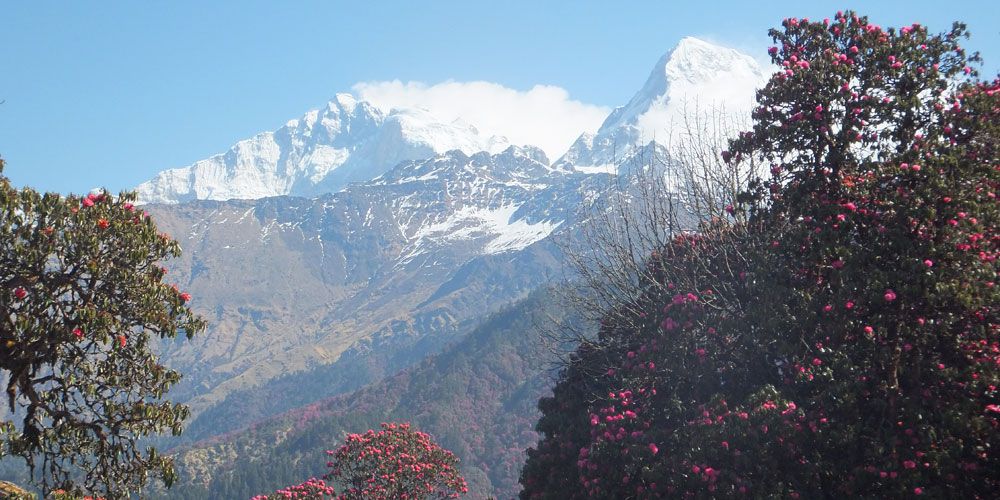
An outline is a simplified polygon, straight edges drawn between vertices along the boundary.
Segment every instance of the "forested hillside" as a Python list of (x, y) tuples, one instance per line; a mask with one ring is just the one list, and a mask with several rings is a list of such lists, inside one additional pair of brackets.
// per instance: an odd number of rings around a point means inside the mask
[(535, 403), (550, 387), (553, 358), (547, 336), (554, 324), (575, 321), (545, 289), (485, 321), (465, 339), (412, 368), (349, 395), (337, 397), (294, 410), (241, 431), (179, 450), (178, 466), (182, 481), (163, 498), (245, 498), (325, 473), (326, 450), (335, 448), (346, 433), (378, 427), (380, 422), (406, 420), (432, 435), (441, 446), (454, 452), (460, 461), (460, 469), (468, 482), (471, 498), (516, 496), (518, 490), (517, 479), (527, 446), (538, 438), (532, 427), (538, 415)]

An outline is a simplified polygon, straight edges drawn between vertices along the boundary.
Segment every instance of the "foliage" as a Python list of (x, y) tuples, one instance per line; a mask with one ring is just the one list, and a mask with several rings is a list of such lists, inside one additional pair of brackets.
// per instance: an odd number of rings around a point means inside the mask
[(753, 161), (771, 165), (771, 177), (753, 182), (732, 208), (732, 219), (706, 221), (697, 234), (683, 234), (648, 259), (654, 278), (635, 289), (643, 312), (608, 311), (597, 342), (578, 349), (550, 398), (542, 399), (538, 430), (544, 434), (522, 472), (523, 498), (729, 497), (906, 496), (990, 498), (1000, 485), (1000, 431), (1000, 323), (997, 316), (1000, 189), (1000, 80), (979, 83), (960, 41), (966, 34), (961, 24), (938, 36), (917, 25), (885, 30), (848, 11), (831, 21), (785, 20), (781, 30), (771, 30), (773, 62), (783, 67), (759, 93), (753, 130), (741, 134), (721, 156), (731, 163)]
[(158, 232), (154, 223), (132, 205), (133, 195), (92, 194), (85, 197), (40, 194), (30, 189), (16, 190), (0, 175), (0, 312), (0, 368), (3, 372), (9, 421), (0, 421), (0, 457), (23, 457), (46, 491), (58, 486), (70, 492), (98, 491), (117, 498), (137, 489), (152, 471), (168, 483), (173, 479), (172, 462), (152, 448), (139, 450), (140, 437), (167, 430), (178, 434), (188, 409), (161, 399), (180, 378), (180, 374), (159, 364), (149, 345), (151, 337), (167, 338), (183, 334), (189, 338), (205, 326), (185, 305), (191, 296), (161, 282), (166, 272), (160, 262), (179, 253), (178, 243)]

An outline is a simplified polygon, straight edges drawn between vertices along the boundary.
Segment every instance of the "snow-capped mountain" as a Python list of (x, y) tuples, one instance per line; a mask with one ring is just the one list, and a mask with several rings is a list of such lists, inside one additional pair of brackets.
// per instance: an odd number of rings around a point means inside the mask
[[(455, 149), (469, 155), (482, 151), (498, 153), (510, 145), (504, 137), (486, 137), (473, 126), (460, 120), (446, 123), (424, 110), (412, 108), (382, 112), (370, 103), (340, 93), (322, 109), (311, 111), (273, 132), (265, 132), (237, 143), (227, 151), (183, 168), (166, 170), (137, 187), (141, 203), (176, 203), (193, 200), (256, 199), (278, 195), (313, 196), (338, 191), (351, 182), (367, 181), (386, 172), (402, 161), (423, 159)], [(676, 134), (686, 114), (722, 107), (732, 111), (748, 109), (755, 89), (762, 85), (767, 75), (754, 59), (738, 51), (688, 37), (659, 60), (645, 84), (626, 105), (613, 110), (596, 134), (584, 133), (554, 165), (556, 171), (606, 172), (653, 141), (668, 146), (670, 133)]]
[(425, 158), (451, 150), (458, 150), (471, 154), (481, 151), (499, 152), (508, 145), (503, 137), (483, 137), (472, 125), (459, 121), (444, 123), (422, 109), (401, 109), (384, 113), (367, 102), (356, 100), (351, 94), (339, 94), (323, 108), (311, 111), (273, 132), (265, 132), (237, 143), (226, 152), (195, 163), (187, 167), (164, 171), (136, 188), (141, 203), (175, 203), (198, 199), (222, 200), (233, 199), (254, 199), (282, 195), (310, 196), (337, 191), (350, 182), (368, 180), (381, 174), (402, 161)]
[(768, 75), (752, 57), (733, 49), (709, 43), (696, 38), (686, 37), (658, 61), (644, 85), (626, 105), (617, 108), (610, 114), (596, 134), (584, 133), (553, 166), (562, 169), (574, 169), (585, 172), (614, 171), (615, 166), (652, 142), (669, 147), (672, 137), (676, 137), (684, 126), (685, 116), (703, 115), (710, 110), (720, 110), (730, 113), (748, 111), (753, 101), (755, 90), (763, 85)]
[[(462, 335), (466, 327), (564, 273), (561, 252), (552, 235), (575, 231), (578, 211), (610, 185), (609, 165), (649, 146), (652, 132), (683, 112), (686, 101), (730, 104), (750, 96), (765, 74), (749, 56), (695, 39), (686, 39), (659, 61), (645, 85), (628, 104), (613, 111), (596, 135), (583, 135), (555, 165), (538, 148), (507, 146), (503, 139), (482, 136), (470, 124), (440, 122), (424, 111), (409, 109), (385, 113), (346, 94), (280, 129), (237, 143), (230, 151), (185, 168), (163, 172), (138, 190), (162, 229), (180, 240), (184, 255), (171, 264), (170, 277), (194, 296), (193, 306), (209, 320), (210, 331), (191, 343), (164, 345), (164, 357), (187, 375), (175, 395), (201, 412), (289, 373), (351, 361), (317, 398), (345, 391), (404, 367)], [(198, 425), (211, 430), (243, 422), (231, 416)], [(274, 400), (273, 405), (246, 419), (289, 408)]]

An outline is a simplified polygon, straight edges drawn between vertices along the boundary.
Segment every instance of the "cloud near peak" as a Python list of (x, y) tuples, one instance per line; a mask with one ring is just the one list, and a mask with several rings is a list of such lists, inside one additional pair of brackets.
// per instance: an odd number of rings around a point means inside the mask
[(357, 96), (386, 111), (394, 108), (417, 107), (426, 109), (443, 120), (451, 121), (459, 118), (473, 125), (484, 134), (505, 136), (512, 144), (539, 146), (552, 161), (561, 156), (582, 132), (595, 132), (610, 112), (608, 108), (572, 100), (566, 90), (558, 86), (537, 85), (526, 91), (515, 90), (495, 83), (483, 81), (462, 82), (448, 81), (432, 85), (420, 82), (394, 81), (360, 82), (351, 88)]

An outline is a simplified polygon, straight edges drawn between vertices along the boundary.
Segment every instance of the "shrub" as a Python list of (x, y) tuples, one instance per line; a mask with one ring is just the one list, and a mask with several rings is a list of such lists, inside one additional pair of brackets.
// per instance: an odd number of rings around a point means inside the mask
[(657, 282), (639, 284), (634, 293), (647, 308), (624, 320), (609, 310), (597, 341), (578, 350), (550, 398), (540, 402), (542, 442), (532, 450), (522, 476), (523, 498), (781, 496), (883, 496), (990, 497), (1000, 485), (1000, 459), (995, 452), (1000, 443), (1000, 324), (997, 317), (1000, 190), (1000, 80), (980, 82), (970, 64), (978, 60), (959, 46), (966, 33), (961, 23), (945, 34), (932, 35), (921, 25), (886, 30), (849, 11), (822, 22), (786, 18), (780, 30), (772, 30), (772, 60), (782, 68), (759, 93), (753, 130), (741, 134), (721, 156), (730, 163), (753, 161), (771, 165), (771, 177), (750, 183), (728, 219), (706, 222), (698, 233), (681, 235), (649, 259)]

